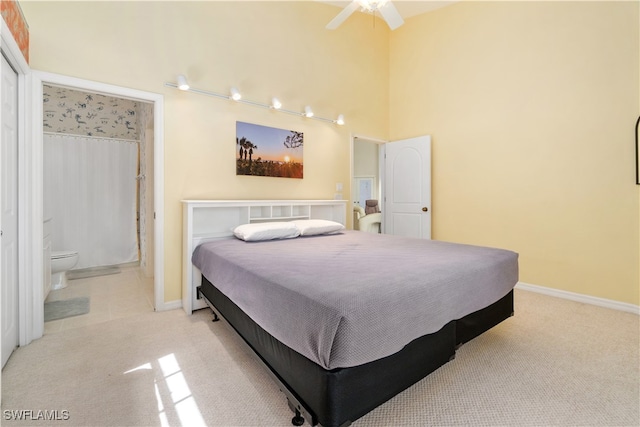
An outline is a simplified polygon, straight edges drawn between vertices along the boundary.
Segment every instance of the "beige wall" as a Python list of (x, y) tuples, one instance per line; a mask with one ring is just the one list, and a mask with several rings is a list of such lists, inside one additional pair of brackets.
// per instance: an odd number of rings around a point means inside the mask
[[(520, 252), (521, 281), (638, 305), (640, 242), (640, 194), (634, 183), (632, 126), (639, 112), (638, 2), (461, 2), (409, 20), (392, 34), (382, 25), (372, 27), (370, 18), (357, 13), (334, 33), (323, 28), (339, 9), (314, 2), (104, 2), (27, 2), (21, 3), (31, 31), (31, 64), (33, 68), (163, 94), (165, 98), (165, 302), (180, 299), (181, 263), (181, 198), (332, 198), (337, 181), (349, 186), (349, 133), (394, 140), (429, 133), (433, 138), (433, 232), (436, 239), (504, 247)], [(235, 120), (299, 130), (305, 132), (305, 180), (235, 176), (233, 159)], [(293, 110), (310, 103), (321, 117), (345, 114), (348, 126), (338, 127), (165, 88), (162, 83), (175, 80), (178, 73), (186, 73), (193, 87), (221, 92), (236, 84), (248, 98), (264, 102), (277, 95)]]
[(433, 136), (433, 238), (508, 248), (520, 253), (521, 281), (529, 283), (638, 305), (639, 219), (638, 190), (634, 184), (634, 149), (632, 128), (639, 113), (639, 17), (638, 2), (461, 2), (412, 19), (391, 34), (391, 104), (390, 135), (393, 140), (427, 133)]
[[(388, 131), (388, 30), (379, 24), (374, 28), (367, 16), (359, 14), (350, 18), (350, 25), (333, 32), (323, 28), (340, 9), (314, 2), (25, 2), (21, 5), (31, 29), (31, 68), (162, 94), (165, 98), (165, 302), (181, 298), (182, 217), (180, 200), (187, 198), (227, 198), (240, 199), (263, 198), (333, 198), (337, 181), (344, 184), (344, 197), (349, 199), (350, 175), (350, 133), (355, 132), (384, 138)], [(237, 120), (304, 132), (304, 179), (249, 177), (235, 175), (235, 124)], [(318, 116), (332, 118), (344, 113), (347, 124), (343, 127), (175, 90), (164, 86), (164, 82), (174, 81), (180, 73), (186, 74), (194, 88), (226, 93), (231, 86), (237, 86), (248, 99), (268, 103), (273, 96), (279, 97), (285, 109), (301, 110), (309, 103)]]

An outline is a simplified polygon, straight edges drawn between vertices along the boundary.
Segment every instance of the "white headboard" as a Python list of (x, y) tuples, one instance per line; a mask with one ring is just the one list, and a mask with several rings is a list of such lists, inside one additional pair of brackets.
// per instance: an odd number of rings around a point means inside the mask
[(335, 221), (346, 225), (346, 200), (183, 200), (183, 268), (182, 291), (182, 306), (187, 314), (191, 314), (193, 310), (205, 308), (206, 304), (201, 300), (197, 299), (196, 287), (200, 285), (201, 277), (199, 270), (192, 265), (191, 260), (193, 251), (199, 244), (212, 239), (227, 238), (233, 236), (232, 229), (241, 224), (271, 221), (288, 221), (298, 219), (325, 219)]

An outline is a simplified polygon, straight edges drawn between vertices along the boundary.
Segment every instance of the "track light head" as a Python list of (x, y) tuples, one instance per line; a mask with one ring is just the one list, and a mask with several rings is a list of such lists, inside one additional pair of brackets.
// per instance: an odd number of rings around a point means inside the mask
[(233, 87), (232, 87), (230, 91), (231, 95), (230, 98), (235, 101), (239, 101), (242, 97), (240, 93), (237, 88)]
[(337, 118), (335, 122), (336, 124), (340, 125), (344, 125), (345, 123), (344, 119), (344, 115), (342, 114), (340, 114)]
[(274, 97), (273, 96), (271, 106), (272, 108), (277, 110), (281, 108), (282, 107), (282, 103), (280, 102), (278, 98)]
[(304, 112), (304, 116), (308, 118), (313, 117), (314, 114), (310, 106), (305, 106)]
[(189, 89), (190, 87), (185, 76), (181, 74), (177, 76), (177, 83), (178, 89), (185, 91)]

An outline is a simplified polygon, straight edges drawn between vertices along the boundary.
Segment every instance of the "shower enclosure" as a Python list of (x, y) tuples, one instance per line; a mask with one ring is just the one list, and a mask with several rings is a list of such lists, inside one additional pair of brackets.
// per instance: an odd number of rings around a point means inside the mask
[(67, 250), (78, 251), (79, 257), (76, 269), (121, 264), (138, 261), (138, 248), (136, 210), (136, 184), (138, 157), (138, 141), (86, 137), (64, 134), (44, 134), (45, 175), (44, 192), (45, 217), (51, 217), (52, 251)]

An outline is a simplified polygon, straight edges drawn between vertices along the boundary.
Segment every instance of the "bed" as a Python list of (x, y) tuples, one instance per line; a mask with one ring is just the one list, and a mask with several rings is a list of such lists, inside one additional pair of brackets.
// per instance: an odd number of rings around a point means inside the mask
[[(340, 229), (325, 233), (252, 241), (231, 237), (213, 239), (197, 244), (191, 257), (194, 267), (203, 274), (195, 294), (228, 322), (249, 346), (283, 391), (294, 414), (292, 424), (300, 425), (306, 420), (310, 425), (337, 426), (348, 425), (454, 358), (458, 347), (513, 315), (513, 288), (518, 279), (517, 253), (506, 250), (384, 235)], [(304, 224), (313, 218), (309, 215), (304, 218), (281, 218)]]

